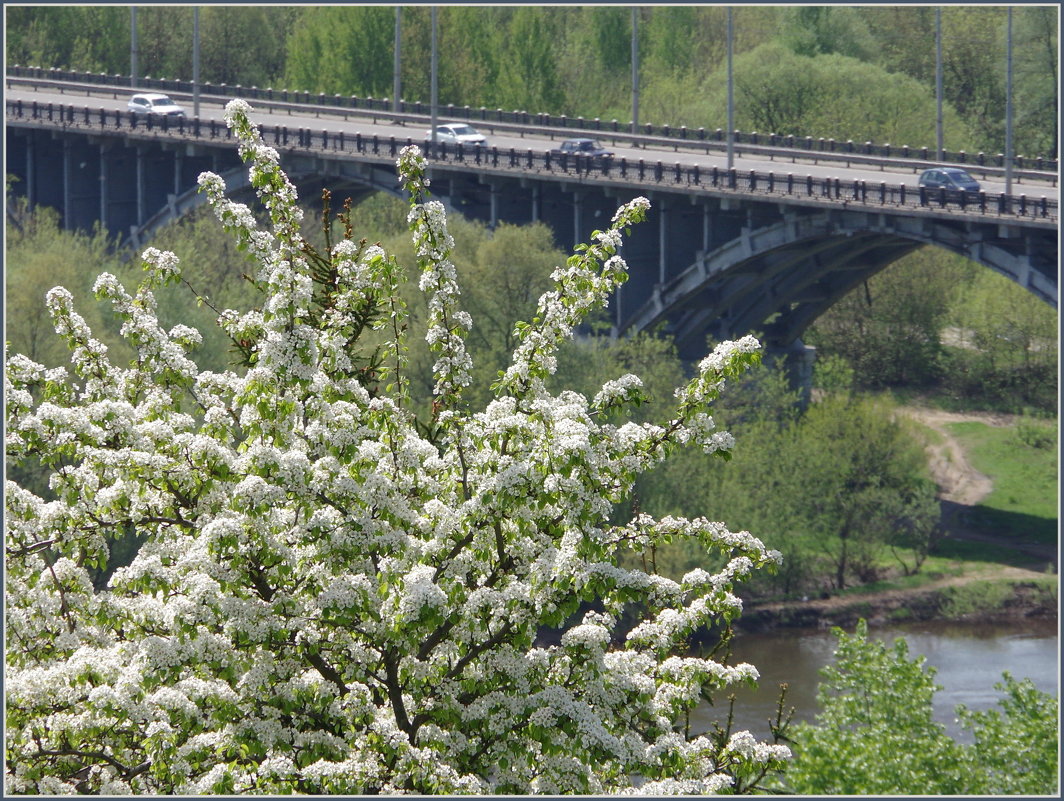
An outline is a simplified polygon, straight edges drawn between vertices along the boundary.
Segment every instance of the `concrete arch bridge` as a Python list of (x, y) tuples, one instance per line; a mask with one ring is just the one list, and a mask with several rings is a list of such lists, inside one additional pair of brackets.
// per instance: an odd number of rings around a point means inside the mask
[[(430, 155), (434, 194), (455, 210), (489, 225), (542, 221), (553, 229), (558, 245), (566, 249), (608, 223), (618, 205), (641, 193), (653, 203), (647, 222), (635, 228), (622, 249), (631, 277), (610, 304), (611, 321), (616, 334), (661, 328), (674, 336), (682, 356), (693, 360), (704, 354), (707, 337), (728, 338), (759, 330), (770, 350), (800, 350), (802, 333), (825, 310), (856, 285), (915, 249), (928, 244), (961, 254), (1009, 278), (1055, 308), (1058, 282), (1058, 204), (1029, 187), (1020, 195), (983, 193), (967, 201), (926, 193), (914, 186), (866, 177), (824, 177), (805, 165), (781, 164), (788, 172), (726, 170), (708, 161), (687, 163), (618, 158), (604, 164), (560, 158), (542, 150), (489, 147), (473, 151), (442, 147)], [(223, 126), (195, 120), (175, 126), (138, 124), (122, 113), (73, 108), (23, 113), (7, 104), (7, 169), (21, 180), (15, 186), (33, 202), (56, 207), (69, 227), (90, 227), (98, 221), (132, 244), (141, 244), (152, 229), (187, 212), (199, 202), (194, 180), (203, 168), (226, 174), (235, 189), (242, 181), (234, 143)], [(398, 149), (411, 140), (349, 132), (336, 123), (330, 131), (262, 125), (264, 138), (282, 154), (282, 162), (306, 198), (328, 185), (339, 195), (378, 191), (399, 193), (394, 164)]]

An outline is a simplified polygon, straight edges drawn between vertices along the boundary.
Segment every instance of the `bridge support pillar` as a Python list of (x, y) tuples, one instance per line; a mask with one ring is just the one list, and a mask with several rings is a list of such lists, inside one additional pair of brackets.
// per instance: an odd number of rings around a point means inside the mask
[(36, 151), (35, 144), (35, 137), (29, 135), (26, 139), (27, 156), (25, 161), (26, 167), (26, 189), (28, 202), (31, 207), (35, 205), (37, 201), (36, 182), (36, 174), (35, 155)]
[(532, 201), (531, 218), (533, 223), (540, 222), (540, 186), (538, 182), (532, 186)]
[(174, 158), (173, 193), (174, 196), (179, 196), (182, 192), (182, 179), (184, 156), (181, 151), (176, 151)]
[(572, 193), (574, 214), (573, 219), (573, 235), (571, 247), (574, 248), (580, 243), (583, 235), (583, 231), (581, 217), (581, 206), (582, 196), (580, 192), (575, 191)]
[(136, 198), (136, 226), (141, 226), (145, 223), (147, 215), (146, 211), (145, 194), (145, 154), (143, 148), (139, 147), (136, 150), (136, 186), (135, 190)]
[(667, 233), (668, 229), (667, 208), (667, 204), (666, 199), (662, 198), (657, 200), (658, 212), (658, 260), (659, 274), (658, 281), (659, 285), (664, 285), (666, 281), (667, 269)]
[(71, 153), (71, 144), (69, 139), (64, 139), (62, 146), (63, 188), (63, 227), (68, 230), (72, 228), (71, 180), (72, 182), (71, 167), (72, 156)]
[(107, 155), (107, 147), (101, 143), (99, 155), (99, 204), (100, 208), (99, 219), (101, 225), (104, 229), (108, 229), (110, 221), (108, 214), (109, 184), (109, 175)]
[(800, 340), (796, 340), (788, 345), (782, 346), (765, 343), (765, 363), (782, 368), (792, 388), (798, 391), (801, 404), (803, 408), (810, 402), (811, 398), (814, 365), (816, 360), (816, 348), (806, 345)]

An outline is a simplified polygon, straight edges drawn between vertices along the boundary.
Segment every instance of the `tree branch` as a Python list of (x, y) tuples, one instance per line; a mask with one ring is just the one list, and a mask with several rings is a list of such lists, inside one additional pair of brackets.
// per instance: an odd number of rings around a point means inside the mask
[(136, 766), (131, 768), (102, 752), (86, 751), (81, 751), (74, 749), (43, 749), (39, 747), (36, 756), (73, 756), (92, 759), (106, 762), (120, 772), (124, 778), (130, 779), (146, 771), (151, 765), (151, 761), (147, 760)]

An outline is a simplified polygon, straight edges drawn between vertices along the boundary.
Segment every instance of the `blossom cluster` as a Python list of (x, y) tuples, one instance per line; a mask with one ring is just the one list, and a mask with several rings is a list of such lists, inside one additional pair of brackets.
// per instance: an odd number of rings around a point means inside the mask
[[(247, 354), (246, 364), (220, 373), (199, 370), (193, 355), (199, 336), (181, 325), (166, 332), (156, 319), (153, 287), (180, 279), (174, 254), (145, 251), (146, 280), (133, 295), (105, 274), (96, 291), (110, 301), (137, 358), (128, 366), (115, 365), (61, 288), (47, 296), (56, 331), (71, 346), (71, 371), (47, 370), (20, 355), (7, 358), (7, 454), (13, 464), (40, 465), (50, 475), (47, 488), (6, 482), (7, 790), (13, 793), (271, 794), (480, 793), (700, 793), (741, 790), (786, 759), (786, 748), (756, 742), (748, 733), (689, 732), (681, 725), (696, 704), (731, 685), (756, 681), (757, 669), (689, 655), (688, 636), (709, 623), (730, 621), (741, 609), (733, 583), (781, 558), (753, 536), (704, 519), (636, 517), (620, 526), (610, 520), (640, 474), (686, 443), (723, 451), (733, 444), (706, 412), (721, 383), (757, 361), (756, 340), (719, 346), (679, 395), (674, 419), (657, 424), (618, 421), (643, 395), (635, 375), (611, 380), (593, 398), (545, 389), (558, 345), (626, 278), (618, 252), (624, 230), (644, 218), (650, 205), (641, 198), (621, 208), (610, 226), (560, 268), (533, 321), (520, 324), (512, 363), (485, 409), (468, 414), (458, 401), (471, 373), (463, 335), (468, 332), (442, 206), (428, 198), (423, 161), (415, 147), (402, 151), (398, 170), (412, 197), (410, 222), (431, 317), (428, 337), (437, 354), (435, 394), (426, 426), (404, 391), (382, 392), (382, 370), (401, 372), (403, 349), (398, 266), (382, 249), (346, 239), (319, 255), (301, 238), (295, 190), (250, 121), (248, 104), (235, 100), (225, 112), (271, 219), (267, 229), (225, 196), (221, 178), (206, 173), (200, 181), (222, 225), (250, 249), (265, 300), (254, 313), (222, 312), (218, 323)], [(709, 565), (675, 581), (617, 558), (683, 539), (699, 543)], [(368, 318), (390, 337), (391, 366), (362, 359), (356, 321)], [(330, 285), (320, 287), (308, 259), (327, 265)], [(112, 565), (120, 545), (137, 545), (133, 557)]]

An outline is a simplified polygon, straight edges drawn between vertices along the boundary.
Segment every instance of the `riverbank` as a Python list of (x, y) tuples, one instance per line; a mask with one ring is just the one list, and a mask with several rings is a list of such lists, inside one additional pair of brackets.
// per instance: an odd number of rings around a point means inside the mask
[(850, 594), (815, 600), (758, 604), (748, 606), (736, 623), (736, 630), (754, 633), (783, 628), (823, 629), (835, 626), (851, 630), (860, 618), (867, 620), (870, 627), (929, 620), (954, 621), (1004, 622), (1025, 619), (1058, 620), (1058, 577), (1018, 568), (1002, 567), (992, 579), (969, 576), (953, 577), (912, 589)]
[(1059, 607), (1057, 570), (1060, 558), (1056, 544), (1019, 542), (968, 526), (968, 513), (994, 489), (992, 479), (973, 468), (961, 446), (945, 426), (955, 422), (979, 422), (996, 427), (1013, 427), (1017, 420), (1008, 416), (976, 413), (962, 414), (911, 406), (898, 411), (935, 431), (938, 437), (927, 446), (930, 471), (939, 489), (944, 539), (991, 545), (1016, 555), (1018, 564), (970, 563), (956, 566), (962, 573), (930, 579), (917, 587), (886, 588), (879, 591), (854, 590), (832, 597), (812, 600), (749, 604), (735, 626), (742, 631), (757, 632), (783, 628), (824, 629), (835, 625), (850, 629), (863, 617), (871, 627), (927, 620), (1001, 622), (1030, 618), (1057, 621)]

